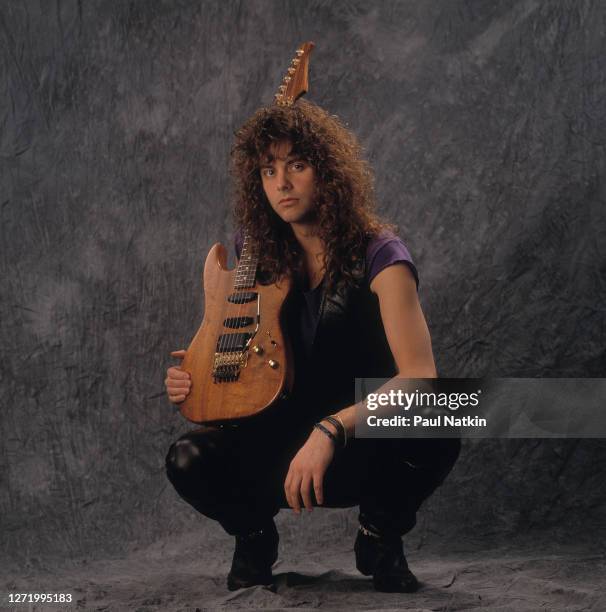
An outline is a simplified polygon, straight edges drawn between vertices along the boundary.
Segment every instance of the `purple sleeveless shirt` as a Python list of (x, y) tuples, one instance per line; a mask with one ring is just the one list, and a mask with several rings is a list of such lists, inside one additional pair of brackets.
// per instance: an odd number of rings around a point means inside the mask
[[(401, 239), (391, 232), (386, 231), (371, 239), (368, 245), (366, 253), (366, 280), (369, 286), (374, 278), (386, 267), (399, 263), (405, 263), (413, 275), (418, 289), (419, 283), (418, 273), (407, 248)], [(299, 331), (304, 351), (308, 358), (311, 354), (311, 350), (319, 318), (323, 289), (323, 281), (318, 286), (308, 291), (300, 292), (304, 299), (299, 318)], [(235, 249), (238, 259), (240, 254), (243, 241), (242, 233), (238, 232), (235, 237)]]

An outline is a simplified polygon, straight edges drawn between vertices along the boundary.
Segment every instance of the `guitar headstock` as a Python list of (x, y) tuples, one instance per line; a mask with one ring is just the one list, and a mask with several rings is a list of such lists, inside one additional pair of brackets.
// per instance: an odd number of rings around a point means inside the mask
[(306, 42), (301, 45), (297, 51), (278, 90), (275, 96), (275, 103), (281, 106), (291, 106), (300, 97), (308, 91), (308, 74), (309, 56), (312, 50), (315, 46), (313, 42)]

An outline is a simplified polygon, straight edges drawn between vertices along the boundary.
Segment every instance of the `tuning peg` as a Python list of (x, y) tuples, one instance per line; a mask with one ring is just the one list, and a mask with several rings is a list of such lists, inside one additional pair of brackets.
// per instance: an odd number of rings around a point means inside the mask
[(289, 83), (291, 81), (291, 77), (290, 76), (286, 76), (284, 79), (284, 81), (285, 83)]
[(297, 58), (294, 58), (291, 63), (293, 66), (297, 66), (299, 64), (301, 60)]
[(304, 51), (302, 49), (298, 49), (296, 52), (297, 57), (301, 58), (300, 57), (304, 54)]
[(283, 93), (287, 88), (287, 86), (286, 85), (282, 85), (278, 88), (281, 93)]
[(293, 75), (296, 71), (297, 70), (293, 67), (289, 67), (287, 71), (289, 75)]

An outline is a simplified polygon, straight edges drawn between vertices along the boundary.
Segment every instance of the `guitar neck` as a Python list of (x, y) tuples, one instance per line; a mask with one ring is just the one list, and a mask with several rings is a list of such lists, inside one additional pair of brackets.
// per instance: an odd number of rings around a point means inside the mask
[(254, 249), (251, 247), (248, 234), (245, 234), (242, 248), (238, 264), (235, 275), (234, 290), (249, 288), (254, 287), (258, 261), (258, 256)]

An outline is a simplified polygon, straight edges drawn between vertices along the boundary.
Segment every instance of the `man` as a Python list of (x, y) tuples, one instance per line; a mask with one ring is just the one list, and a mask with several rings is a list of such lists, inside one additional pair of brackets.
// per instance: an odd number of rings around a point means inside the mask
[[(377, 591), (413, 591), (419, 586), (404, 557), (401, 536), (414, 527), (416, 510), (449, 473), (459, 453), (459, 440), (353, 439), (356, 407), (353, 395), (355, 377), (435, 378), (436, 372), (428, 329), (417, 296), (418, 273), (403, 242), (374, 213), (372, 175), (355, 137), (336, 118), (310, 102), (300, 100), (291, 107), (272, 106), (258, 110), (237, 133), (232, 158), (236, 190), (235, 216), (240, 232), (246, 231), (259, 252), (259, 276), (269, 281), (288, 273), (295, 283), (286, 321), (295, 356), (295, 385), (291, 395), (264, 415), (229, 427), (203, 427), (187, 434), (172, 445), (166, 458), (167, 474), (179, 494), (200, 512), (219, 522), (237, 540), (227, 586), (232, 589), (272, 582), (271, 566), (277, 558), (278, 536), (273, 519), (280, 507), (311, 511), (316, 504), (332, 507), (360, 506), (360, 527), (354, 545), (358, 570), (372, 577)], [(167, 370), (166, 384), (169, 400), (178, 404), (184, 400), (190, 388), (189, 375), (176, 366)], [(236, 239), (237, 254), (241, 246), (241, 232)], [(183, 350), (172, 354), (182, 358)]]

